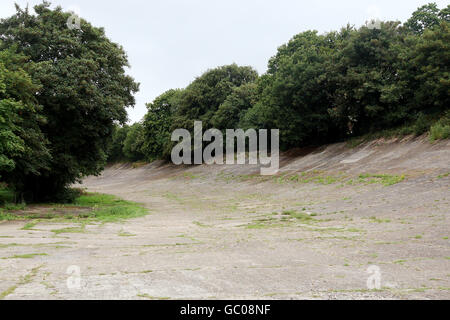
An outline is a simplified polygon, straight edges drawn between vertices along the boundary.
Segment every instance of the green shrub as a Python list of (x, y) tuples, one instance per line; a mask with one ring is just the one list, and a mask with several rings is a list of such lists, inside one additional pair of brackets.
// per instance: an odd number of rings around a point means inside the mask
[(417, 136), (425, 133), (428, 132), (433, 120), (432, 120), (430, 116), (427, 116), (422, 113), (420, 113), (417, 118), (417, 119), (414, 124), (413, 129), (413, 133)]
[(74, 203), (76, 199), (82, 195), (84, 190), (72, 188), (64, 188), (64, 189), (56, 193), (55, 194), (53, 198), (56, 203)]
[(447, 111), (441, 119), (435, 124), (430, 128), (430, 139), (431, 141), (435, 141), (441, 139), (446, 139), (450, 138), (450, 111)]
[(430, 128), (430, 139), (433, 141), (441, 139), (446, 139), (450, 138), (450, 125), (443, 125), (439, 123), (438, 123)]

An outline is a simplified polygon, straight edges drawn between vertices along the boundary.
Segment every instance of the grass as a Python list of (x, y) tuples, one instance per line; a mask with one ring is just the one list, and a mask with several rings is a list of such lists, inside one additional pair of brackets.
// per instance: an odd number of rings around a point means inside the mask
[[(27, 214), (27, 207), (25, 204), (15, 205), (15, 206), (7, 204), (0, 207), (0, 221), (5, 220), (37, 220), (48, 219), (77, 222), (77, 221), (86, 222), (117, 222), (147, 215), (148, 211), (140, 204), (133, 202), (120, 199), (112, 195), (93, 193), (88, 193), (80, 196), (70, 205), (53, 204), (35, 205), (33, 207), (41, 207), (48, 213), (44, 214)], [(11, 192), (5, 189), (0, 189), (0, 201), (11, 197)], [(55, 230), (54, 233), (68, 233), (73, 229), (67, 228), (68, 229)], [(22, 230), (28, 230), (32, 228), (34, 224), (30, 222)], [(62, 215), (56, 213), (62, 210), (66, 213)], [(22, 211), (21, 215), (11, 211)]]
[(15, 285), (10, 287), (4, 291), (0, 293), (0, 300), (2, 300), (8, 296), (9, 295), (13, 293), (17, 289), (17, 285)]
[(2, 300), (15, 291), (19, 285), (24, 285), (30, 283), (32, 280), (37, 274), (37, 273), (42, 266), (41, 264), (41, 266), (34, 268), (18, 282), (19, 283), (15, 285), (10, 287), (4, 291), (0, 293), (0, 300)]
[(123, 237), (133, 237), (137, 235), (135, 234), (131, 234), (133, 233), (124, 232), (122, 229), (118, 234), (118, 236)]
[(385, 186), (390, 186), (401, 182), (405, 180), (405, 175), (397, 176), (399, 175), (378, 174), (363, 174), (359, 175), (359, 182), (368, 184), (379, 183), (384, 185)]
[(369, 218), (371, 222), (378, 223), (389, 223), (392, 221), (389, 219), (380, 219), (374, 216)]
[(353, 137), (347, 140), (347, 146), (351, 148), (355, 148), (363, 143), (382, 138), (390, 139), (391, 138), (401, 138), (407, 136), (419, 136), (428, 132), (432, 142), (439, 139), (447, 139), (450, 135), (450, 112), (443, 115), (435, 114), (426, 115), (420, 114), (417, 119), (398, 127), (391, 128), (365, 134), (357, 137)]
[(435, 124), (431, 126), (430, 131), (430, 141), (433, 142), (437, 140), (445, 139), (449, 139), (450, 137), (450, 111), (447, 111)]
[(245, 181), (254, 180), (262, 182), (269, 179), (275, 183), (279, 184), (294, 183), (312, 183), (324, 185), (330, 185), (338, 183), (341, 183), (341, 186), (347, 185), (379, 183), (388, 186), (399, 183), (406, 179), (405, 175), (373, 174), (361, 174), (358, 178), (354, 179), (342, 172), (331, 174), (329, 174), (323, 171), (315, 170), (297, 173), (285, 173), (271, 177), (267, 177), (256, 175), (238, 175), (219, 173), (218, 177), (225, 180), (227, 183), (231, 181)]
[(285, 227), (290, 225), (294, 221), (293, 219), (299, 220), (304, 223), (308, 223), (309, 222), (314, 221), (312, 217), (317, 214), (312, 214), (310, 215), (302, 212), (298, 212), (294, 210), (286, 210), (281, 213), (281, 218), (279, 219), (273, 217), (274, 215), (278, 216), (278, 213), (274, 212), (267, 218), (255, 220), (251, 223), (243, 226), (248, 229), (263, 229), (270, 228)]
[(49, 254), (43, 253), (33, 253), (29, 254), (15, 255), (14, 256), (3, 258), (1, 259), (31, 259), (37, 256), (46, 256)]
[(57, 235), (59, 234), (76, 233), (86, 233), (85, 226), (86, 225), (83, 225), (79, 227), (73, 227), (58, 229), (50, 230)]
[(157, 297), (151, 296), (147, 294), (139, 294), (136, 296), (143, 298), (145, 298), (151, 300), (168, 300), (171, 298), (167, 297)]
[(430, 140), (433, 142), (437, 140), (446, 139), (450, 138), (450, 125), (446, 125), (438, 123), (430, 128)]
[(308, 221), (312, 220), (312, 216), (302, 212), (298, 212), (294, 210), (286, 210), (288, 211), (283, 211), (282, 214), (284, 216), (289, 216), (298, 220), (304, 221)]
[(195, 221), (191, 222), (195, 225), (196, 225), (200, 227), (206, 228), (210, 227), (210, 226), (197, 221)]
[(36, 224), (35, 222), (31, 222), (26, 224), (25, 225), (25, 226), (20, 229), (22, 230), (32, 230), (32, 229)]
[(285, 225), (281, 224), (270, 224), (262, 222), (257, 222), (253, 223), (246, 225), (245, 226), (246, 229), (263, 229), (275, 227), (282, 227)]

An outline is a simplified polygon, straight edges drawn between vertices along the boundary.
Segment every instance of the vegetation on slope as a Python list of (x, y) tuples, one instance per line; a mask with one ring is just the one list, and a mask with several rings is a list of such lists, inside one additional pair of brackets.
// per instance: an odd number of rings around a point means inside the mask
[[(306, 31), (296, 35), (286, 44), (282, 45), (275, 56), (270, 59), (267, 73), (259, 77), (251, 68), (232, 65), (209, 70), (184, 89), (169, 90), (147, 105), (148, 112), (142, 121), (131, 130), (127, 127), (117, 127), (114, 143), (110, 153), (110, 160), (150, 160), (168, 158), (173, 145), (170, 139), (171, 132), (177, 128), (191, 129), (195, 120), (203, 120), (204, 130), (214, 127), (221, 130), (237, 128), (280, 129), (281, 147), (285, 150), (291, 148), (328, 143), (359, 137), (368, 137), (383, 134), (403, 135), (407, 134), (420, 135), (431, 130), (431, 140), (449, 138), (449, 117), (450, 95), (450, 28), (450, 6), (441, 10), (433, 3), (420, 7), (405, 24), (392, 21), (382, 22), (378, 28), (363, 26), (358, 29), (349, 25), (338, 31), (322, 34), (312, 31)], [(139, 137), (130, 140), (127, 136)]]

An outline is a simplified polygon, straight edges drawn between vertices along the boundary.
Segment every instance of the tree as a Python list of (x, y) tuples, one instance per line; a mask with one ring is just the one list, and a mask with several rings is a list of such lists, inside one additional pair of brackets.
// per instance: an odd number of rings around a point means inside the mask
[(29, 14), (28, 8), (23, 10), (17, 6), (17, 13), (11, 17), (0, 22), (0, 37), (4, 40), (3, 47), (8, 47), (14, 45), (34, 63), (29, 72), (33, 80), (42, 84), (35, 97), (42, 108), (42, 114), (47, 120), (40, 126), (51, 144), (51, 161), (50, 170), (38, 175), (32, 172), (24, 177), (23, 183), (29, 197), (35, 200), (50, 200), (63, 191), (71, 184), (80, 180), (83, 176), (99, 174), (105, 163), (107, 149), (113, 129), (114, 122), (124, 123), (127, 118), (126, 107), (133, 106), (135, 102), (133, 95), (139, 87), (130, 76), (126, 76), (124, 68), (129, 65), (123, 48), (112, 42), (106, 37), (103, 29), (94, 27), (81, 18), (81, 29), (69, 29), (66, 24), (71, 14), (63, 12), (60, 6), (51, 11), (48, 1), (34, 7), (36, 15)]
[(250, 67), (243, 67), (233, 64), (209, 70), (195, 80), (185, 89), (181, 93), (174, 117), (174, 122), (171, 130), (178, 128), (192, 129), (195, 120), (203, 121), (203, 128), (207, 129), (212, 127), (211, 120), (219, 107), (233, 91), (234, 88), (239, 87), (244, 84), (254, 82), (258, 77), (257, 72)]
[(211, 122), (214, 128), (223, 130), (228, 129), (236, 129), (240, 127), (240, 121), (246, 111), (256, 104), (258, 100), (258, 88), (256, 83), (247, 83), (233, 89), (230, 95), (228, 95), (224, 102), (220, 105), (212, 118)]
[(128, 160), (132, 161), (136, 161), (143, 160), (145, 156), (143, 151), (144, 139), (144, 134), (143, 125), (139, 122), (130, 126), (123, 144), (123, 153)]
[(151, 103), (147, 104), (148, 111), (143, 120), (144, 142), (143, 151), (147, 160), (153, 160), (168, 157), (171, 151), (167, 147), (171, 145), (171, 134), (172, 118), (179, 103), (179, 98), (182, 91), (180, 90), (169, 90), (158, 97)]
[(407, 53), (404, 60), (409, 62), (404, 67), (402, 71), (402, 75), (406, 80), (411, 97), (409, 103), (415, 112), (434, 113), (441, 113), (449, 109), (450, 103), (450, 22), (442, 21), (438, 27), (426, 30), (420, 38), (414, 42), (412, 47)]
[(306, 31), (295, 36), (286, 44), (280, 47), (276, 55), (269, 62), (268, 73), (258, 80), (259, 91), (261, 92), (260, 99), (243, 117), (242, 122), (245, 127), (251, 127), (273, 129), (280, 129), (280, 146), (284, 149), (320, 143), (328, 140), (334, 130), (330, 117), (327, 111), (330, 106), (329, 98), (331, 87), (324, 72), (339, 39), (339, 34), (333, 33), (326, 35), (320, 35), (315, 31)]
[(440, 25), (441, 21), (445, 21), (450, 22), (450, 5), (440, 11), (436, 3), (430, 3), (417, 9), (412, 15), (410, 19), (404, 24), (407, 29), (416, 34), (421, 35), (426, 29), (430, 29), (434, 27)]
[(111, 145), (108, 152), (108, 162), (111, 163), (127, 160), (125, 155), (123, 151), (124, 143), (128, 133), (130, 127), (127, 125), (119, 126), (121, 125), (116, 124), (113, 129)]
[(41, 109), (34, 97), (35, 92), (39, 90), (39, 86), (33, 83), (32, 79), (24, 69), (30, 66), (26, 62), (26, 57), (15, 53), (15, 47), (0, 52), (0, 176), (17, 194), (18, 200), (24, 197), (24, 186), (23, 182), (26, 176), (32, 174), (37, 176), (48, 171), (51, 158), (48, 147), (48, 142), (39, 126), (46, 121), (39, 113)]
[(405, 35), (398, 27), (399, 22), (382, 22), (379, 29), (371, 29), (365, 26), (351, 32), (350, 36), (334, 54), (333, 59), (328, 68), (328, 73), (336, 86), (332, 99), (332, 107), (330, 111), (334, 119), (342, 131), (358, 135), (374, 130), (378, 130), (402, 124), (408, 116), (403, 88), (399, 82), (399, 67), (401, 52)]

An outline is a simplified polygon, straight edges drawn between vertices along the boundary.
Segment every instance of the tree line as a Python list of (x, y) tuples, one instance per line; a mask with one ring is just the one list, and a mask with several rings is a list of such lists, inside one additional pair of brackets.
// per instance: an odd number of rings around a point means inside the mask
[(280, 143), (283, 149), (334, 142), (384, 129), (401, 127), (405, 132), (419, 134), (430, 129), (436, 137), (448, 137), (450, 133), (449, 97), (450, 35), (450, 6), (441, 10), (433, 3), (418, 9), (406, 23), (382, 22), (375, 28), (364, 26), (358, 29), (348, 25), (339, 31), (321, 34), (315, 31), (302, 32), (280, 47), (268, 64), (268, 71), (260, 76), (253, 68), (234, 64), (209, 70), (183, 89), (170, 89), (147, 105), (148, 111), (143, 120), (128, 126), (126, 108), (136, 105), (134, 96), (140, 85), (124, 72), (129, 63), (122, 47), (107, 38), (104, 31), (81, 18), (80, 28), (68, 28), (67, 23), (71, 15), (60, 8), (50, 9), (50, 3), (44, 1), (33, 9), (16, 7), (16, 14), (0, 21), (0, 182), (15, 192), (18, 201), (69, 201), (76, 196), (70, 186), (86, 176), (100, 174), (107, 162), (167, 159), (175, 142), (170, 141), (172, 130), (179, 128), (192, 129), (195, 120), (202, 120), (204, 128), (233, 129), (281, 129)]
[(260, 77), (252, 67), (231, 65), (210, 69), (185, 88), (169, 90), (147, 105), (148, 111), (143, 120), (130, 126), (116, 126), (109, 156), (110, 162), (168, 159), (174, 144), (171, 140), (171, 133), (178, 128), (192, 129), (195, 120), (202, 120), (204, 129), (215, 128), (222, 130), (239, 128), (280, 129), (280, 144), (283, 150), (291, 148), (329, 143), (392, 128), (399, 128), (399, 133), (419, 135), (429, 130), (432, 125), (438, 137), (443, 138), (450, 136), (449, 110), (450, 102), (450, 31), (450, 6), (440, 10), (434, 2), (418, 8), (405, 23), (391, 21), (368, 24), (359, 28), (348, 25), (339, 31), (320, 34), (316, 31), (306, 31), (296, 35), (286, 44), (282, 45), (268, 63), (268, 71)]

